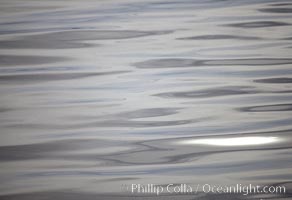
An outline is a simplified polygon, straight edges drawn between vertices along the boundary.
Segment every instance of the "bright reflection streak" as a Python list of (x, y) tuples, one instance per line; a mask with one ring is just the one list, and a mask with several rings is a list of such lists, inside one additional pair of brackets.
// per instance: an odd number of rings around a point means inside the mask
[(273, 143), (280, 140), (279, 139), (278, 137), (268, 137), (256, 136), (254, 137), (242, 137), (224, 138), (220, 138), (200, 139), (194, 139), (182, 141), (181, 140), (180, 144), (185, 144), (189, 145), (198, 144), (205, 145), (224, 146), (236, 146), (261, 145), (271, 143)]

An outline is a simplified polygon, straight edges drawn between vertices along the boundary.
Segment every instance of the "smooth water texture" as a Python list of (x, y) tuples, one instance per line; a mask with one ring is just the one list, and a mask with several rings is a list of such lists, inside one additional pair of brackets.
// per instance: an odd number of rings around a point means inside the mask
[[(0, 199), (26, 200), (37, 199), (85, 200), (94, 199), (217, 199), (292, 199), (292, 45), (292, 1), (272, 0), (106, 0), (95, 1), (2, 0), (0, 4), (0, 177)], [(139, 184), (152, 184), (163, 186), (171, 183), (231, 185), (238, 184), (254, 184), (274, 186), (281, 185), (286, 187), (286, 194), (215, 194), (199, 191), (195, 194), (133, 194), (122, 189), (124, 185)]]

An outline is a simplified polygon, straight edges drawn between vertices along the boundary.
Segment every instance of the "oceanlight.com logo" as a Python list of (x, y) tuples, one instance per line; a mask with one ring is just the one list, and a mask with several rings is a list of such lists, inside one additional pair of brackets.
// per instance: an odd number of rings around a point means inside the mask
[(285, 194), (286, 190), (285, 186), (269, 186), (251, 185), (253, 184), (246, 185), (238, 184), (229, 186), (206, 184), (169, 184), (165, 185), (147, 184), (132, 184), (128, 185), (122, 185), (122, 190), (134, 194), (153, 194), (157, 195), (164, 194), (189, 194), (204, 193), (209, 194), (207, 193), (220, 194), (240, 194), (244, 195), (255, 194)]

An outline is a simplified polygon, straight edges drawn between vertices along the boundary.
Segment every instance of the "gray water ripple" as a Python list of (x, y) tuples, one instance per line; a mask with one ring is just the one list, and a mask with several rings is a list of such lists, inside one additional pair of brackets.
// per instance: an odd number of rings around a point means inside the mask
[[(58, 156), (59, 153), (67, 153), (78, 150), (91, 149), (96, 149), (107, 148), (112, 145), (113, 145), (113, 141), (109, 142), (104, 140), (95, 140), (77, 139), (73, 140), (66, 140), (52, 141), (45, 143), (30, 144), (10, 146), (0, 146), (0, 161), (17, 161), (21, 160), (42, 159), (46, 158), (57, 159), (59, 156), (59, 159), (64, 159), (63, 155)], [(115, 146), (119, 145), (116, 142)]]
[(280, 78), (273, 78), (261, 79), (257, 79), (253, 81), (259, 83), (263, 83), (278, 84), (287, 84), (292, 83), (292, 78), (282, 77)]
[(259, 92), (251, 89), (254, 89), (252, 88), (245, 87), (237, 86), (239, 87), (234, 86), (233, 87), (229, 87), (215, 88), (195, 91), (177, 92), (172, 92), (155, 94), (155, 96), (164, 97), (183, 98), (208, 98), (222, 96), (236, 95), (251, 94), (255, 94)]
[(32, 56), (13, 55), (0, 55), (0, 67), (5, 67), (27, 65), (35, 65), (51, 63), (56, 63), (66, 61), (68, 60), (68, 58), (55, 56)]
[(256, 106), (240, 108), (240, 111), (247, 112), (279, 112), (288, 111), (292, 111), (292, 104), (277, 104), (273, 105), (266, 105)]
[(197, 122), (197, 120), (182, 120), (162, 121), (140, 121), (134, 120), (136, 121), (124, 120), (104, 120), (106, 121), (95, 122), (86, 124), (85, 126), (104, 127), (117, 127), (121, 128), (125, 127), (134, 128), (161, 127), (176, 126), (190, 124)]
[(80, 79), (88, 77), (102, 76), (120, 74), (127, 73), (131, 71), (113, 71), (111, 72), (98, 72), (84, 73), (86, 72), (80, 73), (58, 73), (34, 74), (26, 74), (10, 75), (6, 75), (0, 76), (0, 83), (5, 84), (14, 84), (35, 83), (53, 81), (62, 81), (76, 79)]
[(138, 68), (174, 68), (191, 67), (212, 66), (219, 66), (248, 65), (253, 66), (253, 65), (257, 66), (276, 65), (281, 65), (292, 64), (292, 59), (286, 58), (274, 58), (276, 59), (268, 58), (262, 58), (240, 59), (226, 59), (210, 60), (188, 59), (171, 58), (169, 59), (156, 59), (135, 63), (133, 64)]
[(180, 109), (176, 108), (151, 108), (149, 109), (142, 109), (135, 111), (120, 113), (121, 114), (116, 114), (115, 117), (119, 117), (131, 119), (137, 119), (141, 118), (156, 117), (161, 116), (172, 115), (178, 113)]
[(264, 39), (259, 37), (246, 36), (230, 35), (202, 35), (200, 36), (195, 36), (191, 37), (179, 38), (177, 39), (184, 40), (225, 40), (229, 39), (236, 40), (259, 40)]
[(229, 24), (225, 26), (228, 26), (238, 28), (258, 28), (273, 27), (288, 26), (292, 26), (290, 25), (292, 24), (283, 22), (269, 21), (254, 21), (256, 22), (251, 22), (239, 23)]
[(260, 9), (258, 10), (262, 12), (273, 13), (284, 13), (291, 14), (292, 12), (292, 8), (266, 8), (264, 9)]
[(0, 48), (3, 49), (65, 49), (78, 48), (95, 47), (100, 45), (95, 44), (91, 44), (71, 41), (59, 42), (61, 41), (55, 39), (53, 40), (48, 40), (45, 38), (41, 40), (29, 39), (19, 40), (17, 40), (0, 41)]
[(67, 49), (78, 48), (95, 47), (100, 45), (94, 44), (84, 42), (82, 41), (103, 40), (110, 40), (129, 39), (133, 38), (149, 36), (154, 35), (167, 34), (171, 32), (167, 31), (142, 31), (120, 30), (115, 31), (111, 30), (70, 30), (72, 31), (55, 32), (29, 36), (20, 39), (0, 41), (0, 48), (3, 49)]

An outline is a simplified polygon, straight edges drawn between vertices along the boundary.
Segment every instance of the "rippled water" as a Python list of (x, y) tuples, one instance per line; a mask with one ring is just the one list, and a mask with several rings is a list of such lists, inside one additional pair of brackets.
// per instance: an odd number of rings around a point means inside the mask
[[(292, 187), (292, 114), (292, 1), (270, 0), (225, 1), (213, 0), (139, 0), (61, 1), (5, 0), (0, 2), (0, 132), (0, 199), (7, 199), (141, 199), (177, 199), (290, 199)], [(281, 185), (286, 187), (286, 194), (214, 194), (201, 191), (194, 195), (180, 194), (134, 194), (121, 190), (121, 186), (135, 183), (160, 185), (175, 184), (210, 184), (225, 185), (240, 184)]]

